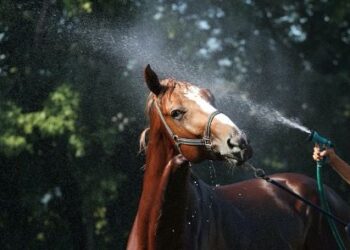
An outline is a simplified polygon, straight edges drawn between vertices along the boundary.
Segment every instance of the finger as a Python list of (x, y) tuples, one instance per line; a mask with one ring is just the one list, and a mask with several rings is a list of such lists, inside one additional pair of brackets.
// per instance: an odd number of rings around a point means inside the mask
[(320, 156), (324, 157), (325, 155), (326, 157), (328, 153), (325, 149), (324, 151), (320, 152)]
[(315, 156), (312, 158), (316, 161), (322, 160), (321, 159), (321, 158), (317, 156)]
[(314, 160), (320, 160), (324, 157), (319, 153), (314, 153), (313, 156)]
[(312, 154), (319, 157), (321, 157), (321, 151), (316, 151)]

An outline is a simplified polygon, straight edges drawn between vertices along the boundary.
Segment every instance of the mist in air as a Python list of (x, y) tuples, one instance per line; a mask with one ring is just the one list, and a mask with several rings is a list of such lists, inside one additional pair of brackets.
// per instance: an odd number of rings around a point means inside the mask
[[(143, 69), (149, 63), (161, 79), (169, 77), (190, 82), (199, 86), (209, 88), (214, 94), (218, 108), (232, 119), (249, 137), (254, 150), (254, 156), (251, 161), (258, 166), (266, 165), (269, 167), (277, 162), (275, 168), (286, 169), (294, 163), (284, 160), (284, 154), (288, 154), (293, 149), (289, 146), (292, 141), (294, 146), (302, 143), (310, 129), (303, 124), (301, 113), (308, 112), (308, 98), (305, 94), (305, 87), (300, 79), (300, 73), (295, 71), (295, 59), (285, 47), (279, 45), (269, 30), (260, 29), (251, 23), (249, 14), (225, 13), (225, 4), (217, 6), (209, 4), (207, 9), (200, 8), (196, 3), (177, 3), (169, 4), (163, 3), (153, 8), (145, 9), (132, 24), (124, 25), (123, 23), (107, 24), (104, 20), (91, 18), (77, 24), (72, 35), (83, 41), (88, 48), (101, 54), (112, 61), (116, 61), (124, 67), (123, 76), (132, 79), (133, 85), (127, 88), (135, 94), (130, 94), (131, 101), (137, 104), (138, 110), (143, 110), (148, 90), (143, 86)], [(280, 150), (275, 158), (269, 158), (271, 147), (286, 140), (284, 151)], [(302, 70), (309, 70), (302, 65)], [(302, 62), (303, 58), (296, 58)], [(117, 83), (120, 76), (116, 76)], [(295, 150), (302, 150), (299, 146)], [(132, 99), (137, 96), (137, 100)]]
[[(260, 128), (256, 127), (257, 130), (272, 129), (276, 126), (284, 126), (288, 129), (297, 129), (303, 132), (310, 133), (309, 129), (302, 125), (298, 118), (289, 118), (288, 114), (283, 114), (278, 109), (274, 108), (274, 100), (259, 98), (261, 103), (254, 101), (255, 92), (266, 94), (254, 88), (246, 88), (247, 82), (255, 80), (249, 77), (248, 67), (250, 63), (244, 62), (249, 53), (245, 51), (248, 44), (256, 50), (262, 45), (258, 44), (260, 37), (255, 43), (251, 36), (257, 36), (256, 32), (237, 42), (238, 52), (233, 50), (232, 55), (226, 55), (222, 58), (213, 55), (223, 50), (224, 43), (215, 36), (222, 33), (221, 27), (211, 27), (208, 21), (200, 19), (203, 13), (196, 13), (192, 24), (198, 33), (205, 33), (207, 37), (191, 48), (192, 57), (190, 61), (176, 43), (171, 41), (169, 32), (157, 24), (168, 17), (164, 16), (164, 7), (156, 10), (149, 10), (137, 19), (134, 25), (126, 27), (119, 23), (106, 27), (103, 20), (86, 19), (83, 23), (77, 25), (74, 34), (84, 41), (86, 45), (92, 49), (103, 53), (109, 58), (119, 58), (126, 66), (125, 74), (135, 79), (135, 82), (142, 82), (143, 68), (149, 63), (161, 78), (169, 77), (187, 81), (203, 87), (209, 87), (224, 106), (231, 106), (235, 113), (240, 115), (240, 120), (248, 121), (252, 115), (262, 121)], [(173, 13), (178, 14), (185, 13), (188, 5), (184, 3), (178, 5), (174, 4), (169, 5)], [(212, 14), (219, 19), (227, 14), (222, 9), (213, 7)], [(272, 61), (270, 67), (277, 67), (278, 72), (286, 73), (288, 69), (283, 70), (283, 66)], [(185, 38), (181, 42), (185, 43), (191, 40), (191, 34), (185, 34)], [(288, 65), (288, 58), (278, 55), (284, 59), (284, 64)], [(263, 37), (262, 40), (271, 41), (271, 37)], [(285, 102), (290, 101), (284, 97), (279, 96), (278, 99), (283, 98)], [(225, 72), (236, 72), (235, 76)], [(283, 85), (283, 82), (276, 82), (277, 85)], [(232, 105), (240, 101), (240, 105)], [(240, 22), (248, 22), (246, 19)], [(287, 80), (282, 78), (278, 81)], [(263, 104), (267, 101), (268, 105)], [(140, 92), (144, 90), (139, 88)]]

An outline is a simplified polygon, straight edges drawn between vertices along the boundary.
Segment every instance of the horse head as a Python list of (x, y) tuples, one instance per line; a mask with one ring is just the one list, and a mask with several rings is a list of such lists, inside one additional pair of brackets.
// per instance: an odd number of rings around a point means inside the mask
[(206, 159), (217, 160), (225, 160), (235, 165), (240, 165), (252, 156), (252, 150), (248, 142), (246, 135), (226, 115), (221, 113), (215, 108), (214, 97), (208, 89), (203, 89), (189, 83), (177, 81), (173, 79), (167, 79), (159, 81), (157, 74), (148, 65), (145, 69), (144, 75), (146, 83), (151, 92), (148, 105), (149, 110), (154, 112), (154, 116), (160, 117), (160, 121), (165, 132), (179, 153), (183, 154), (190, 162), (199, 162)]

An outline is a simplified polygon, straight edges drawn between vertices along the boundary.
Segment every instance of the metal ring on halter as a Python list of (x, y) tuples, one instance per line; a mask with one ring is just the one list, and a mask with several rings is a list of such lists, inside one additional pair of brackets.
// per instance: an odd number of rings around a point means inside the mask
[(265, 179), (266, 177), (268, 178), (266, 175), (266, 174), (264, 170), (260, 168), (254, 168), (254, 174), (256, 178), (260, 178)]
[(211, 140), (212, 139), (203, 137), (203, 141), (205, 146), (208, 150), (211, 150), (212, 149), (212, 145)]

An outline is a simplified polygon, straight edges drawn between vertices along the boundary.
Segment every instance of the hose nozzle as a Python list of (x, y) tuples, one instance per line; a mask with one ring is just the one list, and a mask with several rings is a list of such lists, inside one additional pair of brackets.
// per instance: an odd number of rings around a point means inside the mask
[(334, 147), (333, 143), (328, 139), (320, 135), (320, 134), (313, 130), (308, 137), (308, 141), (311, 141), (321, 146), (328, 147), (326, 148)]

